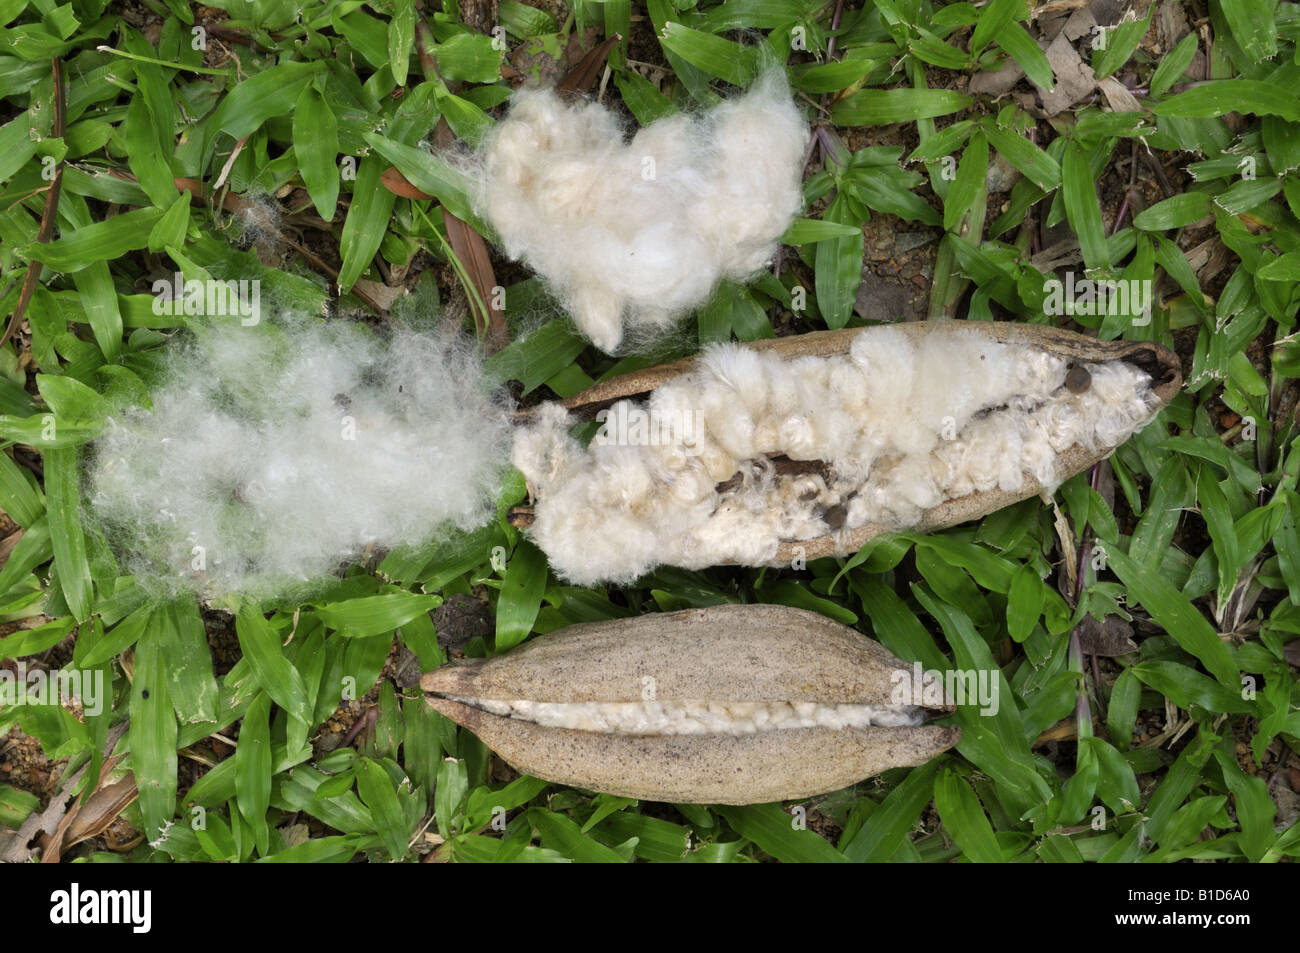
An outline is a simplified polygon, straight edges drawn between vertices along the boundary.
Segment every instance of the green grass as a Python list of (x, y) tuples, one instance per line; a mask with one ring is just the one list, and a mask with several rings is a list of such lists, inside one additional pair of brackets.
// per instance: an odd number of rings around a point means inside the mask
[[(1113, 111), (1100, 91), (1051, 116), (1035, 113), (1028, 79), (1000, 98), (968, 91), (971, 78), (1006, 61), (1043, 86), (1054, 77), (1025, 4), (794, 0), (615, 0), (535, 7), (502, 0), (499, 16), (509, 50), (527, 49), (534, 70), (584, 30), (626, 37), (611, 53), (604, 96), (641, 122), (713, 102), (769, 60), (784, 61), (819, 133), (806, 184), (806, 216), (791, 229), (783, 267), (744, 289), (727, 285), (688, 328), (702, 342), (863, 324), (855, 312), (868, 231), (933, 230), (926, 315), (1075, 325), (1104, 337), (1163, 341), (1184, 355), (1187, 386), (1170, 407), (1100, 470), (1068, 481), (1050, 508), (1035, 499), (940, 535), (881, 539), (851, 559), (815, 561), (804, 571), (662, 571), (627, 591), (565, 587), (505, 521), (427, 551), (388, 553), (375, 568), (354, 567), (320, 603), (204, 618), (195, 602), (149, 603), (81, 511), (78, 451), (103, 424), (108, 388), (141, 388), (178, 319), (154, 316), (144, 277), (152, 266), (193, 277), (260, 278), (278, 306), (304, 311), (365, 315), (376, 303), (353, 293), (408, 267), (424, 301), (458, 298), (486, 311), (464, 263), (452, 261), (443, 208), (476, 224), (458, 173), (420, 146), (441, 117), (456, 136), (474, 142), (508, 96), (499, 44), (436, 4), (224, 0), (229, 20), (200, 22), (180, 0), (148, 0), (144, 33), (103, 0), (0, 3), (0, 313), (23, 315), (0, 365), (0, 507), (23, 533), (0, 573), (0, 618), (23, 626), (0, 640), (0, 657), (103, 671), (112, 699), (96, 717), (31, 705), (0, 710), (0, 732), (33, 739), (67, 776), (88, 765), (79, 794), (133, 771), (140, 795), (122, 817), (145, 838), (114, 853), (97, 837), (64, 851), (93, 859), (278, 860), (416, 859), (431, 851), (459, 860), (1281, 860), (1300, 856), (1300, 827), (1284, 790), (1300, 764), (1296, 637), (1300, 635), (1295, 319), (1300, 300), (1300, 5), (1259, 0), (1209, 5), (1209, 50), (1193, 35), (1165, 37), (1151, 19), (1118, 24), (1098, 50), (1078, 42), (1094, 73), (1130, 88), (1133, 109)], [(962, 710), (963, 742), (948, 756), (803, 803), (732, 808), (648, 804), (502, 776), (479, 741), (427, 710), (391, 664), (413, 656), (425, 670), (446, 659), (428, 609), (471, 592), (490, 603), (496, 638), (470, 640), (473, 655), (578, 621), (728, 602), (787, 602), (855, 624), (904, 658), (943, 668), (1001, 669), (1001, 710), (993, 718)], [(535, 327), (546, 306), (535, 281), (494, 253), (513, 341), (489, 360), (494, 375), (519, 382), (526, 401), (571, 394), (617, 367), (557, 320)], [(1151, 280), (1159, 293), (1151, 314), (1046, 315), (1045, 272), (1031, 260), (1049, 231), (1088, 277)], [(247, 247), (248, 209), (270, 197), (294, 243), (271, 268)], [(1137, 650), (1095, 659), (1078, 649), (1085, 615), (1132, 634)], [(44, 806), (18, 784), (0, 784), (0, 826), (13, 828)], [(106, 738), (130, 716), (117, 764), (99, 778)], [(1010, 191), (986, 194), (991, 160), (1020, 173)], [(400, 197), (383, 184), (391, 166), (433, 199)], [(191, 203), (175, 179), (199, 180), (214, 200)], [(1079, 596), (1054, 575), (1071, 552)], [(359, 717), (365, 721), (349, 745), (323, 751)], [(57, 190), (57, 216), (43, 233), (40, 218)], [(524, 496), (515, 480), (502, 508)]]

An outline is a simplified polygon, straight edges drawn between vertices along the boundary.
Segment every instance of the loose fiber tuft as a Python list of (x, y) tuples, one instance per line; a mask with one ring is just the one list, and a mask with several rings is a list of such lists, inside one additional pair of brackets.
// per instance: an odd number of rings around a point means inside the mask
[(543, 276), (570, 311), (579, 328), (601, 349), (613, 353), (623, 344), (625, 327), (640, 339), (669, 328), (681, 316), (704, 302), (721, 279), (746, 280), (774, 256), (780, 238), (801, 208), (802, 161), (809, 132), (779, 69), (765, 74), (746, 94), (695, 117), (677, 115), (654, 122), (626, 141), (621, 121), (598, 103), (567, 103), (551, 90), (516, 92), (510, 112), (482, 143), (474, 161), (480, 213), (493, 225), (510, 257), (523, 260)]
[(513, 459), (538, 501), (530, 533), (559, 575), (574, 584), (631, 583), (660, 563), (695, 569), (723, 563), (766, 565), (774, 558), (782, 541), (810, 539), (871, 524), (893, 531), (911, 528), (934, 506), (981, 491), (1016, 491), (1030, 477), (1051, 491), (1068, 475), (1058, 470), (1058, 455), (1072, 446), (1114, 448), (1151, 420), (1161, 404), (1146, 373), (1127, 363), (1086, 364), (1091, 386), (1077, 395), (1064, 385), (1071, 362), (1034, 346), (991, 342), (976, 333), (913, 340), (895, 328), (879, 327), (859, 333), (847, 354), (786, 360), (779, 355), (726, 344), (707, 349), (690, 371), (657, 387), (646, 401), (624, 400), (610, 407), (589, 447), (571, 437), (572, 416), (559, 404), (543, 405), (515, 438)]
[(172, 351), (151, 409), (124, 406), (92, 447), (86, 466), (87, 503), (130, 570), (149, 591), (166, 594), (192, 589), (213, 603), (233, 594), (260, 598), (301, 597), (369, 550), (424, 543), (454, 528), (469, 529), (489, 519), (508, 455), (509, 433), (504, 401), (481, 386), (480, 364), (469, 345), (449, 335), (400, 331), (385, 342), (358, 324), (302, 321), (285, 326), (202, 331)]

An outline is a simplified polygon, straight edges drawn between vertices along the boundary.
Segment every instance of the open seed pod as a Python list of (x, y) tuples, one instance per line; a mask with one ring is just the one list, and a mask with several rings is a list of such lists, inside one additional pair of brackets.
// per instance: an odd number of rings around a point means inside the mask
[[(433, 708), (470, 730), (516, 769), (557, 783), (634, 798), (683, 803), (750, 804), (805, 797), (839, 789), (890, 768), (921, 764), (958, 742), (961, 728), (923, 723), (955, 708), (936, 685), (915, 700), (912, 668), (860, 633), (811, 612), (777, 605), (729, 605), (572, 626), (540, 637), (500, 657), (449, 665), (424, 676), (420, 684)], [(917, 703), (943, 697), (943, 704), (927, 709)]]
[[(719, 564), (771, 565), (854, 552), (877, 534), (905, 530), (931, 531), (975, 519), (1032, 495), (1050, 493), (1066, 479), (1098, 461), (1151, 420), (1182, 386), (1178, 357), (1165, 347), (1151, 342), (1105, 342), (1046, 326), (993, 322), (941, 321), (830, 331), (740, 345), (717, 345), (695, 358), (612, 378), (563, 402), (536, 407), (515, 437), (513, 460), (526, 478), (536, 506), (512, 513), (547, 555), (558, 574), (576, 583), (630, 582), (660, 563), (696, 569)], [(601, 430), (586, 448), (569, 434), (575, 422), (601, 419)]]

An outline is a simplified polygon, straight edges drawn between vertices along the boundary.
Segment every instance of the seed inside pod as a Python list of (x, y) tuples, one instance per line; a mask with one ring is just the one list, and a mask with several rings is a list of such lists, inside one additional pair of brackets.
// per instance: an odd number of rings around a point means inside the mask
[(1080, 394), (1088, 390), (1091, 384), (1091, 375), (1087, 369), (1081, 365), (1075, 364), (1070, 369), (1065, 378), (1065, 386), (1072, 394)]
[(821, 727), (829, 728), (920, 725), (923, 721), (923, 708), (911, 705), (820, 704), (813, 702), (735, 702), (707, 700), (561, 703), (532, 701), (527, 699), (498, 700), (446, 695), (447, 699), (494, 714), (543, 726), (601, 733), (647, 735), (742, 734), (761, 731)]
[[(575, 583), (631, 582), (659, 563), (698, 569), (717, 564), (776, 565), (792, 558), (849, 553), (880, 532), (948, 526), (1055, 487), (1072, 474), (1101, 458), (1150, 421), (1178, 388), (1177, 358), (1159, 345), (1101, 342), (1053, 329), (978, 322), (922, 322), (842, 332), (783, 339), (763, 346), (719, 345), (689, 363), (641, 373), (649, 383), (620, 401), (616, 381), (592, 388), (602, 429), (586, 448), (569, 434), (575, 417), (559, 405), (543, 405), (516, 435), (513, 456), (537, 501), (530, 532), (559, 575)], [(822, 478), (817, 494), (808, 494), (806, 475)]]
[(878, 644), (817, 614), (781, 606), (726, 606), (572, 626), (540, 637), (504, 655), (441, 668), (420, 681), (432, 707), (469, 729), (519, 770), (560, 783), (637, 798), (691, 803), (754, 803), (809, 796), (843, 787), (888, 768), (920, 764), (958, 742), (959, 728), (924, 723), (953, 709), (941, 686), (931, 685), (914, 698), (913, 670)]

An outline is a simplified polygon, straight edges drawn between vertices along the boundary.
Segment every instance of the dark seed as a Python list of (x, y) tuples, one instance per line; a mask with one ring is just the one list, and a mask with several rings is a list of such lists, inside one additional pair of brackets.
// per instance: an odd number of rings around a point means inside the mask
[(1067, 374), (1065, 381), (1066, 388), (1072, 393), (1079, 394), (1088, 390), (1091, 382), (1091, 376), (1087, 369), (1081, 365), (1074, 365)]
[(822, 518), (831, 530), (837, 530), (841, 528), (845, 521), (847, 514), (846, 507), (842, 504), (836, 504), (825, 511)]

